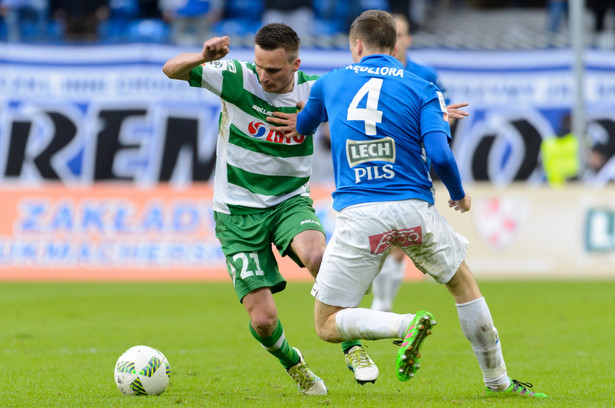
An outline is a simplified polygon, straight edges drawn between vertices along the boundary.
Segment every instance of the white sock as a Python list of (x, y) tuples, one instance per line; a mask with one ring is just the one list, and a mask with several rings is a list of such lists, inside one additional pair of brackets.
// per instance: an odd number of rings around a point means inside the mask
[(510, 386), (510, 381), (508, 377), (499, 339), (497, 330), (494, 326), (488, 306), (485, 301), (484, 296), (480, 298), (463, 304), (457, 304), (458, 315), (462, 330), (465, 336), (470, 342), (483, 374), (485, 384), (494, 391), (503, 390)]
[(335, 321), (338, 334), (345, 341), (362, 339), (369, 340), (373, 340), (395, 338), (400, 338), (414, 315), (403, 315), (394, 313), (377, 311), (363, 308), (347, 308), (337, 312)]
[(371, 306), (371, 310), (387, 311), (391, 311), (393, 306), (393, 301), (395, 298), (402, 282), (403, 281), (405, 265), (404, 260), (398, 262), (394, 257), (389, 255), (386, 259), (379, 275), (377, 275), (372, 284), (372, 288), (373, 298)]

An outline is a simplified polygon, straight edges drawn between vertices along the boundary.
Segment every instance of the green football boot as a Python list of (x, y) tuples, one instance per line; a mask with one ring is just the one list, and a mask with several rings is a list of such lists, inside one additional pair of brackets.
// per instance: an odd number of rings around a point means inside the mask
[(432, 328), (436, 323), (431, 313), (424, 311), (418, 311), (413, 319), (405, 331), (397, 357), (397, 376), (400, 381), (407, 381), (412, 378), (420, 367), (419, 361), (420, 357), (419, 351), (424, 341), (431, 332)]
[(538, 393), (530, 390), (534, 386), (530, 383), (523, 383), (511, 378), (511, 385), (506, 389), (502, 391), (494, 391), (488, 388), (486, 390), (487, 395), (492, 396), (520, 396), (524, 397), (547, 398), (551, 398), (546, 394), (542, 393)]

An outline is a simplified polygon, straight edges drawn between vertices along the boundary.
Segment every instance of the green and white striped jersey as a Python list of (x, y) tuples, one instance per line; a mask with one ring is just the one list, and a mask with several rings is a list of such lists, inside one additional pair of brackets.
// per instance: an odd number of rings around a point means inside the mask
[(318, 76), (309, 76), (301, 71), (295, 72), (295, 83), (293, 91), (285, 94), (266, 93), (261, 87), (254, 64), (235, 60), (219, 60), (196, 67), (190, 72), (190, 86), (205, 88), (220, 97), (222, 102), (219, 124), (219, 130), (216, 154), (217, 158), (214, 183), (213, 210), (228, 214), (246, 214), (258, 212), (278, 204), (297, 195), (309, 196), (309, 178), (311, 174), (313, 149), (312, 135), (296, 137), (291, 139), (284, 138), (281, 134), (270, 130), (265, 118), (275, 111), (294, 113), (298, 102), (307, 100), (312, 86)]

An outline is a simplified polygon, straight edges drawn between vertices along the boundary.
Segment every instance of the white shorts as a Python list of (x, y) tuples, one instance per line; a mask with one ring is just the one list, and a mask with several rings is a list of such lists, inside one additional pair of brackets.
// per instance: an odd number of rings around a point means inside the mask
[(409, 256), (420, 271), (431, 276), (439, 283), (447, 283), (454, 275), (465, 258), (469, 242), (466, 238), (455, 232), (445, 219), (441, 216), (433, 205), (421, 200), (405, 200), (354, 205), (346, 208), (337, 214), (334, 233), (326, 248), (321, 266), (312, 291), (314, 297), (327, 305), (345, 307), (357, 307), (368, 290), (373, 280), (377, 276), (388, 253), (393, 246), (398, 246)]

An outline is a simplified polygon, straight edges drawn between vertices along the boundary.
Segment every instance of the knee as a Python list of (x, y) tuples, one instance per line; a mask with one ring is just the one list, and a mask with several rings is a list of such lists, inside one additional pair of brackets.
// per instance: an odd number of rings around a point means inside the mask
[(267, 337), (273, 334), (273, 332), (277, 324), (278, 319), (277, 317), (277, 313), (271, 311), (259, 310), (255, 310), (250, 313), (250, 318), (251, 324), (254, 330), (262, 337)]
[(318, 273), (320, 266), (322, 262), (323, 254), (324, 251), (319, 248), (315, 248), (305, 255), (303, 261), (304, 265), (308, 270), (314, 278)]
[(334, 326), (328, 325), (326, 323), (322, 323), (316, 322), (315, 325), (316, 332), (319, 338), (327, 342), (334, 343), (338, 343), (342, 341), (339, 336)]
[(324, 328), (322, 328), (316, 327), (316, 332), (319, 338), (327, 342), (335, 343), (340, 341), (336, 339), (336, 336), (332, 336), (330, 332)]

